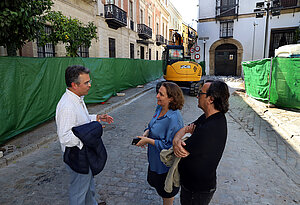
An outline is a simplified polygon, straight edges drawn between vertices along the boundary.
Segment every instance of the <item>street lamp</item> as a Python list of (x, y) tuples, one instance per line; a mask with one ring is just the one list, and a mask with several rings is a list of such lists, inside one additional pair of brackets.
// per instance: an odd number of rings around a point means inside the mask
[(254, 52), (255, 38), (255, 29), (258, 24), (254, 21), (253, 24), (254, 28), (253, 35), (253, 39), (252, 52), (252, 61), (254, 57)]
[[(256, 18), (263, 18), (263, 17), (266, 12), (266, 19), (265, 32), (264, 51), (264, 59), (266, 56), (266, 52), (268, 32), (268, 28), (270, 12), (272, 16), (276, 16), (280, 15), (280, 4), (279, 0), (266, 0), (263, 2), (257, 2), (256, 5), (256, 9), (254, 9), (254, 11), (256, 14)], [(265, 4), (266, 2), (266, 6)]]

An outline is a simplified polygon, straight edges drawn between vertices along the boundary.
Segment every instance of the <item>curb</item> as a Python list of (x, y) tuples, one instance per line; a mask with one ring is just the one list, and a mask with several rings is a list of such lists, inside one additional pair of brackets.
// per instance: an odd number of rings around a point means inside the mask
[[(1, 159), (0, 157), (0, 168), (6, 167), (10, 164), (15, 163), (16, 160), (40, 148), (51, 142), (53, 142), (58, 139), (57, 133), (45, 136), (41, 137), (41, 139), (34, 143), (26, 146), (2, 157)], [(154, 88), (155, 87), (149, 87), (137, 92), (133, 95), (129, 96), (124, 99), (105, 108), (97, 114), (104, 114), (110, 112), (115, 109), (144, 93), (145, 93)]]

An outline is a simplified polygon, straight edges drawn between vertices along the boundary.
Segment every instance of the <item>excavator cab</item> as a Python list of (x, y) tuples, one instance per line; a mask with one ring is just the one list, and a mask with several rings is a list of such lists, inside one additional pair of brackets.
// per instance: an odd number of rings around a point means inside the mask
[(200, 79), (201, 81), (202, 70), (201, 66), (197, 63), (193, 61), (186, 61), (184, 57), (184, 47), (181, 45), (167, 45), (163, 53), (163, 72), (164, 76), (163, 76), (166, 81), (176, 82), (179, 86), (184, 87), (189, 87), (190, 89), (189, 95), (196, 96), (200, 86), (201, 86)]

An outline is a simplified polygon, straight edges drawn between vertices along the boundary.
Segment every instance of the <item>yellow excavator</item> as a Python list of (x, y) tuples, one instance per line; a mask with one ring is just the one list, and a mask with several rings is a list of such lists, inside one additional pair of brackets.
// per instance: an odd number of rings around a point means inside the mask
[[(196, 96), (198, 92), (200, 87), (204, 82), (200, 82), (202, 74), (202, 70), (201, 66), (197, 63), (188, 59), (184, 59), (184, 47), (181, 45), (167, 45), (163, 53), (163, 76), (166, 81), (174, 82), (181, 87), (190, 87), (189, 94), (192, 96)], [(156, 85), (159, 86), (161, 85)]]

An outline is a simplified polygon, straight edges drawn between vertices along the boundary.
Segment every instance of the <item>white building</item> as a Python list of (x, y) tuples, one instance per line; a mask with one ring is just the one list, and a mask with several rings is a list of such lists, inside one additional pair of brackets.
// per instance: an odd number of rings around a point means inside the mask
[(170, 13), (169, 20), (169, 33), (168, 35), (171, 42), (174, 34), (177, 32), (180, 34), (182, 34), (183, 29), (182, 28), (182, 24), (183, 22), (181, 14), (180, 14), (171, 2), (169, 2), (168, 7), (169, 15)]
[[(282, 45), (297, 43), (296, 34), (296, 30), (299, 29), (300, 19), (300, 0), (267, 0), (259, 5), (260, 0), (214, 0), (216, 1), (199, 0), (199, 13), (197, 29), (198, 35), (198, 44), (201, 48), (201, 60), (206, 62), (206, 66), (205, 70), (208, 75), (242, 75), (242, 69), (241, 62), (244, 61), (262, 59), (265, 57), (273, 57), (275, 49)], [(261, 5), (260, 14), (253, 11)], [(269, 17), (267, 18), (266, 7), (267, 9), (269, 4)], [(261, 14), (261, 18), (255, 18), (260, 15)], [(277, 14), (280, 10), (280, 15)], [(267, 31), (265, 36), (265, 29)]]

